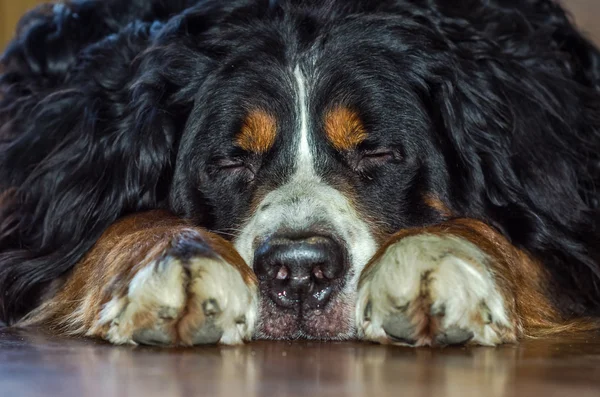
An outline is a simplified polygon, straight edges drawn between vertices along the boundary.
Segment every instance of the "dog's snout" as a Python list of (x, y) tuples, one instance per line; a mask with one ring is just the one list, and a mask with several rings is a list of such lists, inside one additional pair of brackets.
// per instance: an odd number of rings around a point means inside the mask
[(328, 237), (318, 236), (302, 237), (276, 236), (263, 243), (256, 251), (254, 262), (254, 270), (270, 298), (279, 306), (289, 308), (296, 306), (305, 305), (313, 309), (317, 309), (326, 305), (335, 287), (340, 284), (346, 272), (345, 257), (342, 247), (335, 241)]

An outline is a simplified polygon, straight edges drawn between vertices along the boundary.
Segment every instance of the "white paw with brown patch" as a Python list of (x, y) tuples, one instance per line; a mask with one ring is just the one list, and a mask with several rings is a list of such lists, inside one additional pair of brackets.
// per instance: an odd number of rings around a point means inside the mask
[(235, 344), (251, 338), (257, 318), (256, 290), (246, 284), (237, 270), (221, 258), (206, 258), (200, 257), (183, 260), (172, 256), (168, 256), (147, 265), (137, 272), (129, 284), (126, 296), (114, 298), (103, 307), (95, 327), (90, 330), (89, 335), (97, 334), (98, 328), (106, 328), (105, 338), (114, 344), (171, 344), (192, 345), (218, 343)]
[(423, 233), (405, 237), (389, 245), (368, 267), (362, 277), (359, 285), (356, 315), (359, 335), (364, 339), (384, 343), (395, 343), (415, 346), (460, 344), (471, 343), (485, 345), (495, 345), (516, 340), (515, 326), (505, 305), (505, 300), (495, 280), (489, 265), (491, 259), (480, 248), (463, 238), (452, 235)]

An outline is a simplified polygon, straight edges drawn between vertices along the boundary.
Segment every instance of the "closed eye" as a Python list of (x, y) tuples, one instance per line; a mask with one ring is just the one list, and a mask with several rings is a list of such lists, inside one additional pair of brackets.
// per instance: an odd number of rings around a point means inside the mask
[(396, 156), (393, 150), (389, 149), (376, 149), (366, 151), (361, 154), (357, 166), (357, 170), (360, 171), (368, 170), (368, 169), (379, 166), (384, 165), (396, 159)]
[(239, 158), (222, 158), (215, 161), (215, 167), (218, 172), (227, 176), (238, 177), (243, 177), (248, 182), (254, 180), (255, 174), (254, 168), (250, 166), (247, 161)]
[(247, 168), (245, 163), (243, 160), (239, 159), (221, 159), (216, 162), (217, 167), (221, 170), (226, 171), (234, 171), (238, 169)]

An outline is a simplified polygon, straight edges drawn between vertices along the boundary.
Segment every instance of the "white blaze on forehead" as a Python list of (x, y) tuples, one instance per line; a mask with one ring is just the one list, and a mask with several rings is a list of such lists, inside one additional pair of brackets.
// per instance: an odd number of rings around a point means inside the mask
[(324, 182), (315, 169), (315, 164), (317, 156), (314, 138), (311, 134), (310, 106), (310, 83), (300, 67), (296, 66), (292, 71), (295, 94), (295, 103), (297, 122), (295, 133), (294, 173), (287, 182), (268, 193), (262, 200), (235, 240), (235, 246), (243, 258), (252, 266), (256, 241), (263, 241), (283, 230), (308, 231), (317, 224), (329, 226), (339, 239), (343, 241), (352, 263), (344, 294), (349, 297), (353, 295), (361, 270), (376, 250), (376, 244), (371, 232), (369, 226), (353, 206), (349, 198)]
[(313, 166), (313, 155), (309, 141), (309, 115), (307, 87), (307, 81), (300, 67), (296, 66), (294, 73), (298, 98), (299, 136), (296, 159), (296, 169), (294, 179), (305, 177), (312, 177), (319, 179), (315, 174)]

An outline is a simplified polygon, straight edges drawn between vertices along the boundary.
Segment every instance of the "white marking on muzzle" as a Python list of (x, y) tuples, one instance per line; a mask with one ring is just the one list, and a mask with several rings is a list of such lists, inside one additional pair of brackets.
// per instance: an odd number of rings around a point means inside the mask
[(323, 226), (332, 231), (344, 244), (351, 264), (350, 279), (346, 279), (346, 287), (344, 292), (348, 295), (353, 296), (362, 269), (375, 252), (377, 247), (369, 226), (352, 205), (351, 200), (341, 192), (324, 183), (315, 170), (315, 146), (311, 145), (309, 107), (309, 86), (301, 69), (298, 65), (293, 72), (297, 92), (298, 140), (296, 145), (295, 168), (293, 175), (288, 182), (268, 193), (259, 204), (256, 211), (245, 225), (234, 243), (239, 252), (248, 264), (252, 266), (256, 241), (261, 242), (282, 230), (299, 232), (308, 231), (316, 225)]

